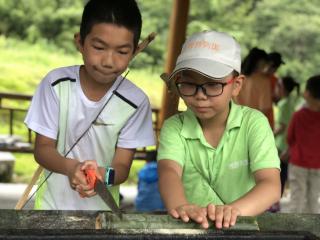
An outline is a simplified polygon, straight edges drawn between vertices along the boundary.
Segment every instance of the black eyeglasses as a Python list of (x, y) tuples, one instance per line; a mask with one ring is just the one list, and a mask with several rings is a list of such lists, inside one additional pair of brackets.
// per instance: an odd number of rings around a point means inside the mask
[(195, 96), (200, 88), (204, 94), (209, 97), (215, 97), (221, 95), (225, 86), (233, 82), (235, 78), (232, 78), (226, 82), (223, 83), (219, 82), (207, 82), (202, 84), (198, 84), (187, 82), (177, 82), (176, 85), (178, 91), (181, 96)]

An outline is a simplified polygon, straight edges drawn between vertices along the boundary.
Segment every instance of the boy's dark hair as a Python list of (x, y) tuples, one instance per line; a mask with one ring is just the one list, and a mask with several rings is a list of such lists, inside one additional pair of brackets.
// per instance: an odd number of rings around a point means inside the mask
[(320, 100), (320, 75), (316, 75), (311, 77), (307, 80), (306, 87), (306, 89), (311, 95), (313, 97), (316, 99)]
[(256, 47), (255, 47), (253, 48), (252, 48), (242, 62), (242, 74), (246, 75), (250, 75), (254, 72), (255, 72), (258, 66), (258, 64), (260, 61), (261, 60), (268, 61), (268, 54), (262, 49), (260, 49)]
[(280, 53), (276, 52), (272, 52), (268, 54), (269, 63), (270, 62), (271, 62), (271, 66), (277, 69), (281, 64), (285, 64), (285, 63), (282, 59), (282, 57)]
[(290, 76), (286, 76), (282, 78), (282, 82), (284, 87), (288, 93), (291, 93), (294, 88), (297, 88), (297, 93), (299, 96), (300, 90), (300, 84), (296, 82), (294, 78)]
[(95, 24), (104, 23), (109, 23), (124, 27), (133, 32), (134, 36), (134, 51), (138, 44), (140, 37), (142, 25), (142, 20), (140, 11), (137, 4), (135, 0), (89, 0), (85, 6), (83, 12), (80, 28), (80, 33), (82, 45), (86, 37), (90, 32), (92, 28)]

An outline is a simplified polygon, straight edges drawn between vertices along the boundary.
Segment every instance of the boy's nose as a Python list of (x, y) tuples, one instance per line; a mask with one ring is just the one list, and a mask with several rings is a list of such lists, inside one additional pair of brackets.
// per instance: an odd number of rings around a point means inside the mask
[(199, 86), (198, 85), (195, 96), (198, 100), (199, 97), (200, 99), (207, 98), (206, 91), (203, 87)]
[(103, 56), (101, 62), (102, 66), (105, 67), (112, 67), (113, 65), (113, 53), (111, 51), (107, 51)]

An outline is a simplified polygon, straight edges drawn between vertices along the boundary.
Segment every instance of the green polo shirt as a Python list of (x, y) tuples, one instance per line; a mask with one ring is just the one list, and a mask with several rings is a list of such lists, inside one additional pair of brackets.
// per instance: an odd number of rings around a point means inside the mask
[(165, 159), (176, 161), (183, 169), (182, 181), (184, 186), (186, 196), (189, 202), (197, 204), (201, 206), (206, 206), (210, 203), (219, 204), (230, 203), (244, 195), (255, 185), (254, 172), (260, 169), (271, 168), (276, 168), (280, 169), (280, 162), (278, 156), (272, 131), (269, 125), (267, 118), (259, 111), (243, 106), (237, 105), (231, 102), (231, 109), (228, 118), (226, 128), (217, 148), (212, 147), (206, 140), (203, 133), (200, 124), (191, 109), (176, 115), (166, 120), (161, 130), (160, 139), (160, 143), (158, 151), (158, 161)]

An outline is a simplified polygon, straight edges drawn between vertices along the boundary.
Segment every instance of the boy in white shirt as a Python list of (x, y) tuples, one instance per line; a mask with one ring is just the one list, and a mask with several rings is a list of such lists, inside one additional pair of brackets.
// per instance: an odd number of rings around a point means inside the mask
[[(87, 183), (84, 168), (86, 162), (93, 162), (97, 164), (100, 175), (104, 178), (109, 166), (115, 170), (114, 186), (109, 188), (116, 202), (119, 202), (119, 185), (127, 179), (136, 148), (155, 144), (152, 126), (150, 102), (144, 92), (128, 80), (122, 75), (125, 71), (136, 50), (140, 36), (142, 23), (140, 11), (135, 0), (91, 0), (86, 5), (83, 12), (80, 31), (75, 37), (77, 47), (83, 57), (84, 65), (59, 68), (49, 72), (40, 84), (34, 96), (25, 122), (29, 128), (36, 132), (35, 151), (35, 160), (46, 169), (39, 183), (46, 182), (37, 192), (35, 209), (84, 210), (108, 210), (109, 208)], [(80, 195), (88, 197), (83, 199)]]

